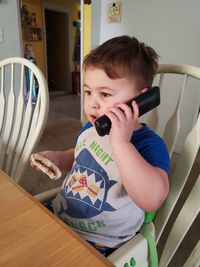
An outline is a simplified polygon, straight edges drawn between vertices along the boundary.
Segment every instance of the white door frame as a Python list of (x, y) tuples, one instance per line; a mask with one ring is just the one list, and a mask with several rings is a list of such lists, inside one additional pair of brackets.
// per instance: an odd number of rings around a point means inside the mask
[(84, 24), (83, 20), (84, 16), (84, 1), (82, 0), (80, 0), (81, 14), (81, 39), (80, 44), (81, 48), (80, 63), (81, 66), (80, 71), (80, 89), (81, 99), (80, 104), (81, 102), (80, 110), (81, 114), (80, 115), (81, 123), (84, 124), (84, 98), (83, 81), (83, 72), (82, 70), (84, 50), (84, 35), (83, 37), (84, 29)]

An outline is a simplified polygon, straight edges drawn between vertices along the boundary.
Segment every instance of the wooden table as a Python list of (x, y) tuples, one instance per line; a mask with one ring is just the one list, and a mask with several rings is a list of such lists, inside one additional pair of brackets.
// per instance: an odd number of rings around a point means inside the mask
[(60, 266), (65, 267), (81, 267), (88, 266), (94, 267), (115, 266), (93, 248), (85, 241), (80, 238), (76, 233), (39, 203), (39, 202), (26, 192), (2, 171), (0, 169), (0, 266), (3, 267), (40, 267), (49, 267), (53, 266), (58, 267)]

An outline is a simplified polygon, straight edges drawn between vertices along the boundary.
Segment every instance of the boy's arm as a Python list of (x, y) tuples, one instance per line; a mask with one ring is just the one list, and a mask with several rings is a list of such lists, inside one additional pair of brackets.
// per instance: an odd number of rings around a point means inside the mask
[(127, 105), (123, 104), (119, 104), (115, 107), (111, 108), (109, 113), (107, 114), (111, 120), (112, 124), (111, 130), (109, 135), (112, 147), (112, 151), (117, 165), (119, 170), (122, 182), (128, 194), (139, 207), (146, 211), (156, 210), (160, 207), (167, 196), (169, 191), (168, 175), (164, 170), (155, 167), (150, 164), (142, 157), (133, 144), (130, 143), (130, 141), (133, 131), (141, 127), (138, 121), (138, 116), (139, 112), (137, 104), (133, 101), (132, 105), (133, 111)]
[(124, 143), (122, 144), (117, 144), (112, 146), (113, 150), (113, 154), (120, 173), (121, 180), (128, 194), (139, 207), (146, 211), (156, 210), (160, 207), (167, 196), (169, 191), (168, 175), (164, 170), (155, 167), (149, 164), (138, 152), (134, 146), (130, 143)]
[(45, 151), (39, 152), (39, 154), (51, 160), (55, 165), (61, 169), (65, 170), (67, 171), (71, 169), (74, 159), (74, 148), (64, 151)]

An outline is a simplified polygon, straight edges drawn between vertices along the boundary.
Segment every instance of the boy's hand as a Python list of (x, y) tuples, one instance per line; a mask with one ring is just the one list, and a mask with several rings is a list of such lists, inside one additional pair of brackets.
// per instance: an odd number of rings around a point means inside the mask
[[(37, 153), (44, 157), (48, 159), (58, 167), (59, 169), (67, 171), (71, 169), (74, 159), (74, 148), (69, 149), (64, 151), (44, 151)], [(34, 167), (32, 164), (30, 165), (33, 167)]]
[(40, 170), (44, 173), (48, 175), (51, 179), (55, 180), (59, 179), (62, 175), (62, 174), (59, 168), (50, 160), (45, 157), (41, 156), (41, 154), (35, 153), (30, 156), (30, 161), (32, 165), (36, 167), (37, 171), (38, 169)]
[(110, 119), (112, 123), (111, 129), (109, 135), (111, 143), (111, 144), (118, 143), (125, 143), (123, 142), (129, 143), (134, 130), (136, 130), (138, 125), (138, 121), (139, 111), (138, 107), (135, 101), (133, 101), (132, 104), (132, 109), (125, 104), (118, 104), (110, 109), (110, 111), (106, 114)]
[[(59, 166), (59, 158), (56, 151), (44, 151), (37, 153), (44, 157), (48, 159), (53, 162), (56, 166)], [(37, 169), (37, 171), (42, 171), (38, 168), (30, 161), (30, 165), (33, 167)]]

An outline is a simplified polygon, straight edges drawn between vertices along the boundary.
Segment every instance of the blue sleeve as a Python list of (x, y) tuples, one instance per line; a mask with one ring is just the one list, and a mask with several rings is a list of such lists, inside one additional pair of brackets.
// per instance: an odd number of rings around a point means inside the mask
[(156, 167), (158, 167), (164, 170), (169, 174), (170, 168), (170, 163), (169, 154), (167, 150), (166, 146), (164, 142), (161, 138), (157, 138), (157, 140), (151, 141), (151, 144), (143, 148), (141, 151), (142, 156), (153, 166)]
[(144, 127), (144, 131), (143, 129), (140, 133), (133, 134), (131, 141), (143, 158), (153, 166), (158, 167), (169, 173), (170, 167), (170, 160), (168, 151), (166, 146), (162, 138), (152, 131), (147, 127)]

